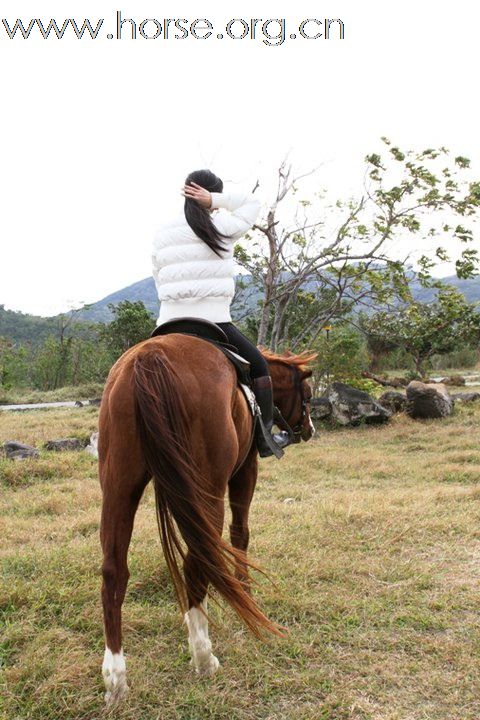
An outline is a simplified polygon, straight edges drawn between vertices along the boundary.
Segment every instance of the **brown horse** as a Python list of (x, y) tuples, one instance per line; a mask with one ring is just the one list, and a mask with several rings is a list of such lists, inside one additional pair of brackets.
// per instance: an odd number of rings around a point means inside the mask
[[(121, 632), (121, 609), (128, 582), (127, 554), (137, 507), (147, 483), (153, 478), (159, 528), (165, 557), (188, 628), (192, 663), (199, 675), (212, 675), (220, 664), (211, 651), (205, 602), (210, 584), (230, 605), (257, 636), (263, 630), (279, 633), (279, 627), (263, 614), (249, 592), (247, 549), (249, 539), (248, 516), (257, 476), (257, 451), (252, 439), (253, 418), (243, 393), (238, 389), (235, 369), (218, 348), (198, 338), (177, 333), (149, 339), (128, 350), (111, 369), (102, 400), (99, 422), (99, 471), (103, 497), (101, 529), (103, 583), (102, 588), (106, 646), (103, 667), (107, 702), (119, 701), (128, 690)], [(307, 364), (315, 355), (281, 356), (265, 353), (271, 372), (276, 403), (297, 441), (309, 439), (314, 434), (309, 415), (310, 388), (306, 380), (311, 374)], [(230, 530), (231, 545), (222, 539), (224, 516), (224, 498), (227, 487), (232, 515)], [(183, 574), (178, 565), (183, 560)]]

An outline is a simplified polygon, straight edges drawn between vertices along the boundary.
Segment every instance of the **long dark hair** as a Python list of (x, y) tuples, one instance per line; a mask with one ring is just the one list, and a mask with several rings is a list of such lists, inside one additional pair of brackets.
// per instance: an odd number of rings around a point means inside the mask
[[(203, 240), (217, 255), (221, 257), (221, 252), (226, 249), (222, 242), (222, 238), (228, 237), (220, 232), (215, 226), (208, 210), (200, 205), (191, 198), (185, 198), (185, 202), (184, 209), (187, 222), (195, 234)], [(186, 185), (190, 185), (194, 182), (210, 192), (223, 192), (223, 184), (222, 180), (209, 170), (204, 169), (195, 171), (189, 174), (185, 182)]]

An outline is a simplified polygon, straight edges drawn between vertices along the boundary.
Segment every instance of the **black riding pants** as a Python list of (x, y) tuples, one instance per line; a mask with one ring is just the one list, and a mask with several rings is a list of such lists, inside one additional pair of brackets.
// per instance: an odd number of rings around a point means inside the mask
[(230, 343), (238, 348), (238, 353), (248, 361), (249, 361), (251, 366), (250, 371), (250, 375), (252, 379), (264, 376), (269, 375), (268, 364), (256, 346), (236, 328), (232, 322), (226, 323), (216, 323), (226, 334)]

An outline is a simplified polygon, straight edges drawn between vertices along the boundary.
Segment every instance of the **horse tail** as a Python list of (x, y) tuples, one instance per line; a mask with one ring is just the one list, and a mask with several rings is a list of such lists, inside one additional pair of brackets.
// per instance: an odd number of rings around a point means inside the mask
[(193, 462), (187, 417), (177, 375), (162, 349), (157, 347), (154, 351), (143, 353), (136, 358), (134, 365), (134, 394), (138, 429), (148, 471), (153, 477), (158, 525), (164, 554), (180, 605), (184, 613), (188, 609), (187, 586), (179, 565), (179, 557), (184, 561), (186, 556), (177, 529), (206, 582), (211, 584), (236, 612), (254, 634), (261, 637), (263, 629), (282, 636), (281, 628), (266, 617), (246, 590), (245, 584), (234, 576), (235, 561), (245, 562), (245, 556), (225, 541), (209, 517), (208, 508), (214, 498), (204, 490), (204, 480)]

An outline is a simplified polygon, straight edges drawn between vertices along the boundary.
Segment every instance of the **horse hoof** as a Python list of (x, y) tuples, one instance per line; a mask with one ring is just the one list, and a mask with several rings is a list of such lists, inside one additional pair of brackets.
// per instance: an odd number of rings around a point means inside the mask
[(216, 656), (211, 654), (207, 662), (203, 664), (196, 668), (196, 672), (203, 677), (211, 677), (219, 670), (220, 664)]
[(129, 688), (125, 681), (125, 685), (119, 685), (115, 686), (112, 690), (107, 690), (104, 697), (105, 701), (107, 707), (112, 707), (121, 703), (125, 699), (129, 692)]
[(112, 706), (122, 701), (127, 695), (129, 690), (126, 679), (126, 671), (125, 660), (122, 652), (113, 655), (107, 647), (102, 668), (102, 673), (104, 680), (106, 690), (105, 699), (107, 706)]

